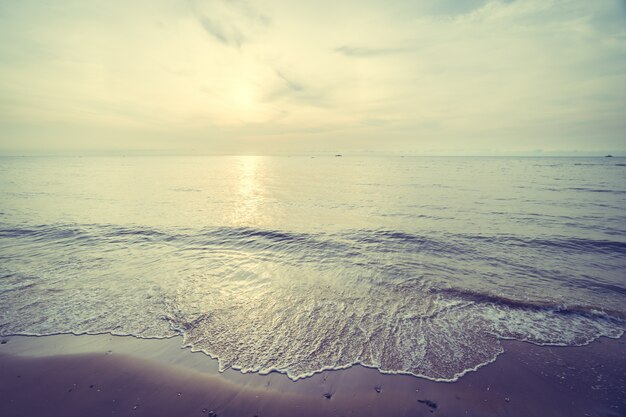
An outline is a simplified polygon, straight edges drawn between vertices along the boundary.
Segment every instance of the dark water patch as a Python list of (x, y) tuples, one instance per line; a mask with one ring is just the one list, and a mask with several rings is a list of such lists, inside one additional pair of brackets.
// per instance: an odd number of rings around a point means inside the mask
[[(492, 253), (500, 253), (508, 248), (515, 249), (547, 250), (554, 253), (592, 253), (613, 256), (626, 255), (626, 241), (562, 236), (528, 237), (517, 235), (477, 235), (442, 233), (414, 234), (398, 230), (378, 229), (349, 230), (337, 233), (300, 233), (254, 228), (243, 228), (221, 227), (196, 230), (181, 228), (158, 229), (146, 227), (103, 225), (73, 225), (60, 224), (17, 227), (0, 227), (0, 238), (21, 240), (26, 239), (32, 242), (69, 245), (143, 244), (152, 243), (170, 246), (175, 250), (227, 249), (264, 251), (310, 257), (342, 257), (370, 256), (376, 254), (428, 254), (434, 257), (454, 256), (463, 259), (473, 256), (477, 259), (489, 259)], [(605, 235), (621, 236), (609, 229)], [(558, 216), (547, 216), (554, 222), (559, 222)], [(562, 220), (572, 218), (564, 215)]]
[(32, 229), (24, 228), (3, 228), (1, 229), (0, 230), (0, 237), (3, 238), (13, 238), (17, 237), (28, 236), (33, 234), (36, 232)]
[(107, 226), (100, 226), (106, 231), (105, 236), (131, 236), (154, 237), (162, 237), (166, 236), (166, 233), (151, 228), (141, 227), (129, 227)]
[(622, 194), (626, 194), (626, 190), (620, 190), (602, 189), (598, 188), (576, 187), (571, 187), (567, 190), (578, 191), (596, 193), (603, 193)]
[(224, 227), (218, 227), (216, 228), (204, 228), (199, 231), (187, 230), (181, 236), (182, 239), (195, 243), (217, 244), (234, 245), (232, 246), (251, 244), (264, 242), (269, 245), (273, 243), (277, 244), (281, 244), (306, 241), (309, 236), (304, 234), (288, 233), (279, 231), (250, 228)]
[(39, 225), (17, 228), (5, 227), (0, 229), (0, 237), (5, 238), (28, 239), (34, 242), (43, 243), (47, 242), (56, 244), (60, 243), (81, 245), (88, 243), (92, 244), (121, 242), (134, 243), (147, 240), (154, 240), (166, 236), (166, 234), (150, 228), (131, 227), (127, 227), (107, 225), (79, 225), (55, 224), (53, 225)]
[(576, 315), (590, 319), (613, 320), (623, 323), (626, 318), (626, 312), (615, 310), (609, 310), (596, 306), (574, 305), (557, 304), (552, 301), (544, 301), (536, 300), (530, 301), (511, 298), (503, 296), (463, 289), (447, 288), (438, 288), (429, 290), (434, 294), (443, 294), (450, 297), (457, 298), (481, 304), (491, 304), (505, 307), (513, 309), (548, 312), (553, 314), (565, 316), (570, 315)]
[(90, 228), (90, 231), (96, 235), (101, 240), (103, 244), (142, 244), (155, 243), (166, 244), (174, 241), (178, 238), (177, 234), (167, 230), (158, 230), (153, 228), (134, 226), (97, 225)]
[(248, 228), (242, 228), (240, 229), (231, 229), (230, 233), (234, 233), (237, 237), (252, 238), (257, 238), (279, 243), (290, 242), (297, 242), (306, 240), (310, 235), (283, 232), (274, 230), (268, 230)]
[(518, 239), (515, 240), (526, 245), (534, 245), (546, 248), (552, 248), (556, 250), (565, 250), (583, 252), (587, 253), (591, 252), (595, 253), (616, 254), (626, 255), (626, 242), (622, 241), (602, 240), (587, 239), (581, 238), (567, 237), (569, 238), (539, 239), (524, 240)]
[(455, 239), (438, 239), (432, 235), (426, 236), (391, 230), (382, 230), (367, 230), (349, 231), (340, 236), (348, 242), (354, 242), (354, 244), (365, 248), (367, 252), (374, 251), (381, 253), (411, 253), (451, 254), (466, 252), (472, 252), (471, 248), (462, 248)]
[(586, 277), (582, 283), (582, 287), (587, 288), (599, 289), (614, 293), (620, 294), (626, 296), (626, 287), (617, 284), (600, 282), (593, 277)]
[[(233, 228), (223, 227), (195, 230), (180, 228), (160, 229), (144, 227), (101, 225), (61, 225), (40, 225), (20, 227), (0, 227), (0, 237), (7, 239), (28, 239), (38, 243), (93, 244), (124, 243), (128, 244), (147, 243), (158, 243), (182, 250), (210, 248), (265, 250), (276, 252), (288, 252), (292, 254), (314, 254), (351, 257), (376, 253), (389, 253), (408, 254), (427, 253), (433, 256), (457, 256), (464, 258), (476, 253), (481, 257), (489, 257), (489, 252), (506, 250), (505, 247), (530, 249), (566, 253), (593, 253), (609, 255), (626, 255), (626, 242), (621, 240), (595, 239), (576, 237), (551, 236), (534, 238), (517, 235), (476, 235), (444, 233), (419, 235), (397, 230), (375, 229), (350, 230), (338, 233), (300, 233), (252, 228)], [(558, 218), (549, 216), (555, 223)]]
[(36, 283), (32, 282), (28, 282), (30, 283), (26, 283), (19, 285), (7, 288), (0, 289), (0, 293), (17, 292), (19, 292), (27, 290), (32, 288), (36, 286)]
[(351, 248), (348, 244), (338, 241), (329, 235), (319, 234), (291, 233), (274, 230), (269, 230), (249, 228), (221, 228), (205, 228), (198, 232), (190, 231), (185, 231), (177, 236), (181, 246), (188, 250), (193, 250), (203, 248), (262, 251), (270, 251), (278, 254), (285, 253), (307, 255), (307, 249), (311, 253), (325, 253), (329, 256), (340, 255), (351, 256)]
[(549, 249), (553, 251), (572, 251), (576, 252), (614, 254), (626, 254), (626, 242), (617, 240), (595, 239), (591, 239), (575, 237), (561, 237), (527, 238), (517, 235), (497, 235), (493, 236), (485, 235), (450, 235), (450, 239), (458, 239), (465, 240), (470, 247), (472, 241), (487, 243), (488, 244), (541, 249)]
[(8, 227), (0, 228), (0, 237), (7, 238), (30, 238), (36, 241), (45, 241), (76, 240), (86, 239), (90, 237), (86, 231), (76, 226), (60, 225), (53, 225), (49, 226), (45, 225), (37, 225), (22, 228)]

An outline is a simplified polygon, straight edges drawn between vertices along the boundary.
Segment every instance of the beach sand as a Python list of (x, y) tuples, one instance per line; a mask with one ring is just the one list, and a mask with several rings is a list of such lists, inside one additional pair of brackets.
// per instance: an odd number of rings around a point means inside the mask
[(518, 416), (522, 417), (577, 416), (617, 417), (626, 415), (626, 338), (616, 339), (601, 338), (589, 345), (580, 347), (543, 347), (516, 341), (503, 341), (505, 352), (494, 362), (464, 376), (454, 383), (437, 382), (406, 375), (384, 375), (373, 369), (357, 366), (344, 370), (326, 371), (295, 382), (278, 372), (267, 375), (243, 374), (234, 370), (218, 373), (217, 361), (202, 353), (193, 353), (181, 347), (181, 339), (152, 340), (106, 335), (58, 335), (41, 337), (16, 336), (3, 338), (0, 347), (0, 417), (27, 416), (276, 416)]

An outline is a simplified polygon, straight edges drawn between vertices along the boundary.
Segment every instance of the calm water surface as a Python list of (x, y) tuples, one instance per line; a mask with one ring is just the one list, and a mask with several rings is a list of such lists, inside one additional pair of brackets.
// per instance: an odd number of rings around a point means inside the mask
[(410, 373), (440, 380), (452, 380), (468, 370), (493, 360), (501, 350), (499, 339), (512, 338), (543, 344), (584, 344), (600, 336), (620, 337), (626, 325), (626, 160), (620, 158), (185, 157), (112, 158), (0, 158), (0, 334), (109, 333), (151, 337), (183, 336), (185, 344), (219, 358), (220, 367), (263, 372), (278, 370), (296, 379), (320, 370), (360, 363), (388, 372)]

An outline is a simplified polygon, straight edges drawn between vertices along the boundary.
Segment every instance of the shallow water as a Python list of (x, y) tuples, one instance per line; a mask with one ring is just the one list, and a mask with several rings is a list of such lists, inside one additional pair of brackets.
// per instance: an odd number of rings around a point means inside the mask
[(447, 381), (494, 359), (501, 350), (499, 339), (512, 338), (543, 344), (584, 344), (602, 335), (618, 337), (626, 327), (626, 161), (621, 158), (201, 157), (147, 157), (143, 158), (0, 158), (0, 334), (104, 333), (128, 334), (140, 337), (167, 337), (182, 334), (186, 344), (218, 358), (221, 367), (263, 372), (279, 370), (296, 379), (320, 370), (360, 363), (388, 372), (410, 373)]

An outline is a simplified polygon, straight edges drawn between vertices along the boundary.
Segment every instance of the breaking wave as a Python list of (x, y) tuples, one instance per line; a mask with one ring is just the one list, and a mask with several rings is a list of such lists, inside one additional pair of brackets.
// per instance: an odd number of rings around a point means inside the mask
[[(220, 369), (232, 368), (247, 372), (283, 372), (295, 380), (323, 370), (343, 368), (357, 363), (389, 373), (405, 373), (448, 382), (494, 359), (502, 350), (500, 339), (518, 339), (538, 344), (583, 345), (601, 336), (620, 337), (626, 326), (623, 298), (626, 288), (612, 277), (622, 265), (626, 242), (549, 236), (534, 238), (443, 233), (424, 235), (384, 229), (363, 229), (329, 233), (301, 233), (253, 228), (216, 227), (203, 229), (71, 224), (17, 226), (0, 223), (0, 281), (0, 334), (108, 333), (161, 338), (182, 335), (184, 345), (218, 359)], [(596, 259), (592, 266), (585, 262), (590, 254)]]

